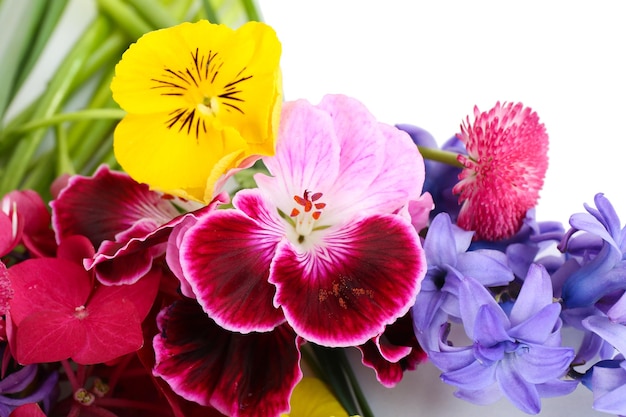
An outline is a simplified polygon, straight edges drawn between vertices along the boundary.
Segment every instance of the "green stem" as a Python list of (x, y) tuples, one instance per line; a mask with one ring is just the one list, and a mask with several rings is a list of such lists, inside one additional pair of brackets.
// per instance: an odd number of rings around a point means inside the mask
[(68, 0), (55, 0), (46, 2), (46, 9), (41, 22), (37, 27), (36, 34), (36, 38), (28, 50), (28, 54), (22, 61), (18, 75), (14, 85), (14, 93), (16, 93), (30, 74), (32, 69), (36, 64), (42, 52), (47, 45), (51, 35), (56, 28), (59, 21), (66, 7)]
[(464, 167), (457, 159), (458, 154), (454, 152), (446, 151), (438, 149), (419, 146), (418, 145), (418, 149), (423, 157), (423, 158), (439, 162), (445, 163), (452, 166), (460, 168)]
[(179, 23), (174, 17), (172, 17), (171, 11), (159, 2), (154, 0), (127, 0), (134, 8), (146, 21), (149, 24), (155, 29), (166, 28), (173, 26)]
[(4, 35), (0, 43), (0, 124), (5, 116), (5, 112), (13, 99), (17, 91), (14, 87), (15, 82), (19, 79), (19, 74), (31, 48), (36, 38), (37, 30), (46, 11), (46, 0), (25, 1), (17, 1), (3, 2), (0, 11), (0, 22)]
[(310, 369), (317, 378), (324, 380), (325, 378), (324, 372), (322, 371), (316, 358), (314, 353), (312, 352), (310, 344), (305, 344), (300, 349), (302, 357)]
[(341, 349), (329, 348), (310, 343), (311, 348), (318, 360), (319, 368), (324, 376), (324, 380), (331, 389), (341, 404), (350, 416), (358, 415), (358, 409), (356, 405), (345, 374), (342, 367), (337, 353)]
[(73, 158), (76, 166), (79, 173), (87, 175), (101, 163), (104, 156), (109, 150), (112, 150), (112, 139), (111, 134), (114, 128), (115, 123), (108, 120), (100, 120), (94, 124), (93, 128), (85, 138), (81, 145), (73, 154)]
[(144, 34), (153, 30), (154, 28), (150, 25), (137, 13), (129, 6), (121, 0), (97, 0), (97, 3), (101, 11), (112, 18), (119, 26), (125, 32), (131, 37), (133, 41), (139, 38)]
[(61, 126), (57, 124), (56, 131), (56, 139), (57, 147), (56, 145), (57, 154), (56, 177), (66, 173), (71, 175), (75, 174), (75, 170), (73, 166), (72, 161), (69, 155), (67, 143), (67, 134), (65, 129)]
[(96, 119), (113, 119), (118, 120), (124, 117), (126, 113), (120, 109), (106, 109), (86, 109), (73, 112), (59, 113), (45, 119), (37, 120), (24, 124), (15, 130), (6, 132), (5, 135), (20, 135), (41, 128), (60, 124), (71, 121), (78, 121)]
[(210, 0), (202, 0), (202, 4), (204, 12), (208, 21), (212, 23), (219, 23), (219, 19), (216, 12), (214, 8), (210, 2)]
[(254, 0), (241, 0), (241, 2), (245, 9), (248, 20), (253, 21), (262, 21), (262, 17), (260, 15), (258, 8), (255, 3)]
[(349, 380), (360, 409), (361, 411), (361, 417), (375, 417), (370, 407), (357, 379), (347, 358), (344, 350), (340, 350), (337, 355), (340, 361), (343, 370)]

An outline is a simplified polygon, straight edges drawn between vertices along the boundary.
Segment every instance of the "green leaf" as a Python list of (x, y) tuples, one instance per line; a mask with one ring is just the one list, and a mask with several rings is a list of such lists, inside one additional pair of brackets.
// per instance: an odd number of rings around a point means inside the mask
[(16, 90), (14, 86), (23, 62), (27, 57), (36, 34), (40, 19), (46, 9), (46, 0), (6, 0), (1, 3), (0, 16), (0, 26), (4, 34), (10, 34), (10, 36), (0, 36), (0, 123), (4, 118), (5, 112), (13, 98)]
[(55, 0), (46, 2), (47, 6), (43, 17), (36, 32), (36, 36), (29, 49), (27, 55), (23, 57), (14, 87), (13, 93), (16, 94), (30, 74), (31, 71), (39, 59), (58, 23), (66, 7), (68, 0)]

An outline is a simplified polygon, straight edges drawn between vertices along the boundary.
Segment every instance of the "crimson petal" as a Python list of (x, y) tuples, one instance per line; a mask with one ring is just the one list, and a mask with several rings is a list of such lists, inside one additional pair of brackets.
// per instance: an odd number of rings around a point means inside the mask
[(419, 345), (414, 333), (410, 314), (407, 314), (385, 329), (384, 333), (358, 347), (362, 354), (362, 363), (375, 370), (378, 381), (383, 385), (390, 388), (396, 385), (402, 378), (405, 371), (415, 370), (417, 365), (427, 360), (427, 356), (425, 352)]
[(285, 240), (279, 245), (272, 266), (269, 281), (277, 286), (275, 304), (281, 306), (289, 323), (300, 336), (317, 344), (334, 347), (340, 347), (360, 345), (384, 331), (385, 326), (406, 313), (414, 302), (426, 270), (425, 258), (417, 234), (410, 224), (398, 216), (379, 214), (359, 219), (340, 228), (328, 231), (321, 244), (305, 253)]
[(229, 332), (215, 324), (194, 300), (182, 299), (160, 312), (157, 320), (160, 332), (154, 339), (153, 343), (156, 356), (154, 374), (166, 380), (173, 390), (184, 398), (205, 405), (211, 405), (225, 414), (233, 417), (264, 416), (276, 416), (288, 410), (291, 392), (302, 376), (299, 366), (300, 356), (299, 348), (300, 340), (287, 325), (278, 326), (273, 332), (245, 334)]
[(128, 290), (117, 288), (113, 289), (99, 288), (92, 293), (91, 277), (82, 267), (64, 259), (41, 258), (24, 261), (9, 269), (9, 277), (15, 293), (10, 302), (11, 318), (15, 327), (14, 343), (10, 348), (16, 353), (16, 359), (22, 363), (50, 362), (70, 358), (81, 364), (89, 364), (109, 361), (139, 348), (143, 341), (141, 325), (136, 306), (129, 298), (110, 296), (110, 292), (121, 294)]
[(182, 270), (199, 302), (209, 316), (221, 326), (229, 330), (245, 333), (253, 331), (270, 331), (285, 320), (281, 310), (273, 306), (272, 302), (275, 292), (274, 286), (268, 283), (269, 268), (278, 243), (282, 237), (279, 230), (270, 230), (272, 212), (256, 191), (251, 193), (240, 192), (232, 203), (244, 206), (248, 213), (259, 217), (253, 219), (241, 211), (232, 209), (215, 211), (201, 218), (186, 234), (180, 249), (181, 263)]
[(165, 199), (158, 193), (149, 190), (147, 185), (137, 183), (124, 173), (111, 171), (107, 166), (103, 165), (96, 172), (93, 177), (74, 176), (69, 180), (68, 184), (60, 193), (57, 199), (51, 202), (53, 227), (57, 235), (57, 241), (61, 241), (64, 237), (77, 234), (87, 236), (97, 249), (104, 240), (110, 240), (114, 241), (117, 234), (126, 231), (138, 221), (144, 219), (152, 219), (158, 224), (164, 224), (179, 214), (170, 201)]

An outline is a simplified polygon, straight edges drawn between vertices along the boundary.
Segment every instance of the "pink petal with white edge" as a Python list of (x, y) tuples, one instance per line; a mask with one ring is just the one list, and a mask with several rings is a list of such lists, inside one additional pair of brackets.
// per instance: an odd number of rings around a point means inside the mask
[(233, 204), (242, 210), (218, 210), (199, 218), (197, 223), (187, 232), (180, 249), (180, 258), (182, 271), (198, 301), (210, 317), (226, 329), (243, 333), (270, 331), (285, 320), (281, 308), (275, 308), (272, 303), (276, 288), (267, 282), (271, 260), (275, 253), (277, 244), (284, 236), (284, 225), (273, 209), (262, 199), (258, 190), (241, 190), (233, 199)]
[(244, 335), (227, 331), (215, 324), (194, 300), (184, 299), (161, 311), (157, 319), (160, 332), (154, 339), (153, 344), (156, 357), (155, 375), (163, 378), (177, 394), (188, 400), (204, 405), (211, 405), (227, 415), (237, 417), (275, 416), (288, 411), (291, 392), (302, 376), (299, 366), (300, 356), (299, 348), (301, 341), (287, 325), (281, 325), (271, 332)]
[(255, 179), (259, 187), (270, 200), (279, 208), (288, 215), (294, 205), (293, 195), (301, 196), (306, 189), (314, 193), (329, 191), (339, 172), (339, 163), (340, 149), (331, 118), (327, 113), (316, 108), (303, 99), (292, 102), (286, 102), (283, 107), (276, 148), (276, 154), (272, 157), (262, 159), (273, 177), (268, 177), (264, 175), (256, 175)]
[(300, 336), (317, 344), (334, 347), (359, 345), (383, 332), (386, 326), (407, 312), (414, 302), (426, 270), (424, 253), (415, 230), (408, 222), (398, 216), (390, 215), (373, 215), (353, 222), (340, 228), (328, 229), (321, 242), (307, 252), (303, 252), (287, 241), (282, 242), (278, 247), (269, 279), (277, 287), (274, 305), (282, 307), (288, 322)]

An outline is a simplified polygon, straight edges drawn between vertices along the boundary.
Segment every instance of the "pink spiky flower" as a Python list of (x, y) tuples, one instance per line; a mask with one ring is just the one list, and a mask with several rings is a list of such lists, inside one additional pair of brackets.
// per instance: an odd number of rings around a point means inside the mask
[(464, 167), (453, 190), (454, 194), (459, 194), (459, 201), (462, 205), (457, 221), (459, 226), (467, 230), (475, 230), (475, 239), (490, 240), (498, 240), (510, 237), (518, 231), (528, 210), (536, 205), (548, 165), (548, 136), (543, 125), (535, 112), (519, 103), (498, 103), (490, 111), (481, 113), (477, 107), (474, 108), (475, 121), (472, 125), (468, 118), (461, 126), (461, 133), (456, 136), (466, 145), (468, 155), (459, 155), (457, 159)]

